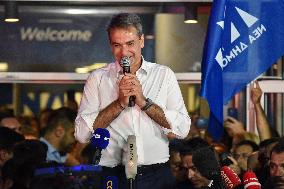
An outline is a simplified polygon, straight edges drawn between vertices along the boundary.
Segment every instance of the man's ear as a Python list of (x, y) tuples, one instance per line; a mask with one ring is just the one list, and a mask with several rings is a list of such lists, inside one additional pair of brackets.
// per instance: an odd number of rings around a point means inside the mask
[(55, 132), (55, 136), (60, 138), (64, 136), (65, 132), (65, 128), (61, 125), (60, 125), (56, 127)]
[(0, 161), (4, 160), (6, 155), (7, 155), (7, 154), (6, 150), (2, 149), (0, 149)]
[(142, 34), (140, 41), (140, 47), (143, 48), (144, 48), (144, 34)]

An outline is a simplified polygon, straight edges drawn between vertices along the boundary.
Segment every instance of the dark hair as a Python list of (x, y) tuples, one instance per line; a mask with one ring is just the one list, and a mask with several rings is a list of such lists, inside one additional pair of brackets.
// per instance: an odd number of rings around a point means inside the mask
[(275, 137), (274, 138), (270, 138), (262, 141), (259, 143), (259, 148), (264, 148), (270, 145), (271, 144), (275, 143), (279, 141), (279, 138)]
[(121, 28), (126, 29), (132, 26), (136, 28), (137, 32), (137, 34), (140, 38), (143, 34), (143, 32), (142, 25), (140, 17), (136, 14), (124, 13), (119, 13), (121, 14), (114, 15), (111, 20), (107, 28), (108, 35), (110, 36), (110, 31), (115, 28)]
[(252, 147), (253, 151), (257, 151), (259, 148), (259, 147), (255, 142), (248, 140), (244, 140), (240, 142), (236, 145), (236, 149), (237, 148), (243, 145), (247, 145)]
[(200, 148), (204, 147), (208, 147), (209, 145), (205, 140), (199, 137), (194, 137), (196, 138), (192, 138), (188, 140), (184, 141), (182, 148), (180, 151), (180, 154), (183, 155), (192, 155), (193, 152)]
[(280, 137), (282, 138), (279, 138), (279, 140), (277, 144), (272, 148), (271, 153), (271, 155), (273, 151), (274, 152), (278, 154), (284, 152), (284, 137)]
[(208, 146), (210, 147), (203, 147), (198, 149), (193, 152), (192, 157), (192, 161), (194, 165), (200, 173), (201, 175), (205, 177), (209, 180), (213, 180), (213, 188), (225, 188), (221, 176), (221, 170), (220, 166), (216, 157), (216, 153), (213, 147)]
[(170, 140), (169, 143), (169, 149), (170, 151), (179, 152), (183, 149), (184, 140), (180, 139), (172, 139), (174, 140)]
[(6, 127), (4, 127), (0, 126), (0, 149), (9, 150), (7, 151), (12, 151), (15, 144), (19, 142), (24, 140), (24, 136), (18, 133), (13, 130)]
[(26, 162), (33, 162), (34, 165), (37, 165), (42, 163), (45, 162), (48, 149), (48, 147), (45, 143), (38, 140), (32, 139), (34, 140), (25, 140), (17, 144), (14, 148), (14, 155), (13, 159), (19, 164), (23, 164)]
[(76, 116), (76, 111), (72, 110), (71, 108), (63, 107), (53, 111), (49, 117), (47, 123), (47, 124), (45, 132), (47, 133), (51, 132), (55, 129), (56, 129), (59, 124), (61, 124), (65, 129), (67, 128), (74, 127), (74, 123)]

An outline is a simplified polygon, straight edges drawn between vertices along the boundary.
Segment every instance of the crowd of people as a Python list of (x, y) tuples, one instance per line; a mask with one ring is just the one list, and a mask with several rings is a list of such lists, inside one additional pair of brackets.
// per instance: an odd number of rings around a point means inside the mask
[[(169, 135), (170, 165), (172, 175), (175, 180), (173, 188), (177, 189), (202, 188), (228, 188), (224, 178), (221, 173), (223, 167), (229, 167), (241, 180), (238, 187), (244, 187), (243, 176), (249, 171), (254, 172), (261, 188), (282, 188), (284, 184), (284, 138), (272, 133), (269, 125), (264, 114), (256, 114), (257, 126), (259, 132), (259, 136), (245, 131), (244, 126), (239, 120), (229, 117), (224, 121), (225, 132), (223, 138), (218, 142), (213, 142), (209, 135), (196, 127), (198, 116), (192, 116), (191, 130), (185, 139), (177, 139)], [(89, 188), (94, 185), (89, 181), (82, 184), (83, 173), (78, 179), (62, 174), (55, 173), (43, 178), (35, 175), (36, 169), (49, 166), (54, 167), (61, 165), (68, 166), (72, 166), (92, 163), (92, 149), (89, 144), (82, 144), (75, 140), (74, 133), (75, 126), (74, 122), (77, 114), (76, 110), (67, 107), (63, 107), (55, 110), (46, 110), (42, 111), (38, 118), (16, 117), (12, 114), (12, 111), (5, 111), (1, 110), (0, 125), (0, 161), (1, 177), (0, 188), (4, 189), (15, 188), (57, 188), (63, 186), (67, 188)], [(260, 87), (253, 88), (252, 96), (255, 107), (260, 103), (260, 98), (262, 94)]]
[[(1, 189), (76, 188), (95, 188), (96, 182), (104, 182), (103, 179), (97, 181), (97, 174), (117, 176), (119, 189), (127, 189), (127, 184), (124, 169), (126, 163), (125, 156), (125, 147), (128, 135), (135, 135), (137, 148), (137, 172), (134, 185), (136, 189), (152, 188), (157, 189), (211, 188), (215, 189), (232, 188), (248, 188), (253, 185), (257, 188), (281, 188), (284, 183), (284, 138), (279, 137), (269, 124), (260, 103), (262, 92), (256, 81), (256, 87), (251, 90), (251, 97), (255, 111), (258, 135), (246, 131), (243, 122), (232, 117), (227, 117), (224, 123), (225, 133), (220, 141), (213, 141), (205, 128), (197, 128), (197, 122), (200, 117), (196, 114), (188, 115), (177, 81), (172, 70), (168, 67), (148, 62), (142, 57), (141, 50), (144, 46), (144, 37), (140, 18), (135, 14), (122, 13), (114, 16), (107, 29), (111, 48), (116, 61), (101, 69), (94, 71), (87, 79), (80, 106), (64, 107), (55, 110), (49, 109), (43, 110), (37, 118), (21, 117), (15, 117), (13, 112), (5, 109), (0, 111), (0, 159)], [(109, 145), (102, 153), (100, 161), (101, 172), (95, 170), (93, 174), (78, 170), (74, 175), (67, 167), (83, 165), (91, 165), (94, 154), (90, 139), (97, 128), (106, 128), (110, 133)], [(132, 64), (127, 72), (120, 63), (124, 59)], [(49, 167), (44, 175), (39, 173)], [(134, 104), (129, 105), (130, 98)], [(229, 177), (234, 174), (234, 179)]]

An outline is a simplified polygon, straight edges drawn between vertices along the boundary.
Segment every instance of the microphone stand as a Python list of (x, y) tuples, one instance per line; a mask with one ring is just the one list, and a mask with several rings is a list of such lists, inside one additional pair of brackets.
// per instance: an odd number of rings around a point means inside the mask
[(131, 179), (128, 179), (129, 183), (129, 189), (133, 189), (134, 187), (133, 188), (133, 183), (134, 179), (133, 178), (129, 178)]

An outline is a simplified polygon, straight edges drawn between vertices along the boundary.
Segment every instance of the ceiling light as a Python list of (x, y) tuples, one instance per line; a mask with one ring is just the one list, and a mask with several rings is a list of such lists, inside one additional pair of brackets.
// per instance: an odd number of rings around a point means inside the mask
[(197, 16), (197, 6), (195, 5), (190, 4), (185, 6), (184, 15), (184, 23), (198, 23)]
[(17, 2), (15, 1), (6, 1), (5, 4), (5, 22), (17, 22), (19, 21), (18, 12)]

